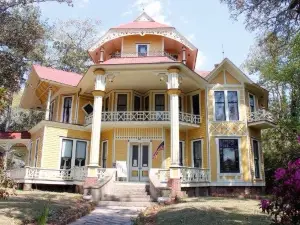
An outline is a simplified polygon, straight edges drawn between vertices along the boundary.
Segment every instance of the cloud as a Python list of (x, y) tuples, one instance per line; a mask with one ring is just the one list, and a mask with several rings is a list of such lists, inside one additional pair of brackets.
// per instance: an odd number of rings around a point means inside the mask
[(143, 12), (144, 11), (156, 21), (162, 23), (166, 24), (170, 24), (166, 15), (171, 13), (170, 11), (166, 11), (167, 7), (168, 9), (168, 4), (170, 4), (169, 0), (135, 0), (135, 1), (131, 7), (130, 5), (130, 9), (121, 14), (124, 16), (131, 14), (135, 11), (139, 13)]
[(204, 65), (206, 61), (206, 56), (202, 53), (204, 52), (198, 51), (198, 53), (196, 63), (196, 69), (198, 70), (202, 69), (203, 64)]

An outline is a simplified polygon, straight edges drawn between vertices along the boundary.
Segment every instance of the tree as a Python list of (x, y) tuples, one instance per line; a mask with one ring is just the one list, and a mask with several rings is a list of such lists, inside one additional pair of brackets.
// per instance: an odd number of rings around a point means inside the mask
[(241, 15), (245, 15), (245, 23), (246, 27), (251, 31), (257, 31), (260, 35), (264, 36), (266, 34), (274, 34), (279, 37), (282, 37), (282, 39), (287, 41), (294, 37), (295, 34), (299, 31), (300, 25), (300, 0), (234, 0), (219, 0), (223, 3), (227, 4), (232, 15), (233, 19), (238, 19)]

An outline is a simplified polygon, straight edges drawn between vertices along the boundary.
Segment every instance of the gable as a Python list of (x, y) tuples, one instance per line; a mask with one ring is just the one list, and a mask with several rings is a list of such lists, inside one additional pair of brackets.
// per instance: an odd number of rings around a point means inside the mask
[(224, 84), (225, 83), (224, 80), (224, 74), (222, 70), (221, 72), (219, 72), (217, 76), (213, 78), (211, 82), (209, 83), (214, 84)]
[(226, 82), (225, 80), (226, 84), (241, 84), (241, 82), (239, 81), (227, 71), (225, 71), (225, 76)]

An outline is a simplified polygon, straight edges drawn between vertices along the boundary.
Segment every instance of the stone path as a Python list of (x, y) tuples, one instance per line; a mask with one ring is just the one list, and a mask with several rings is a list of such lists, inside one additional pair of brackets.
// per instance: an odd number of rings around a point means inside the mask
[(94, 211), (92, 211), (90, 215), (85, 216), (70, 224), (71, 225), (131, 225), (132, 223), (131, 218), (136, 217), (139, 213), (141, 211), (145, 208), (143, 207), (133, 207), (113, 206), (97, 206)]

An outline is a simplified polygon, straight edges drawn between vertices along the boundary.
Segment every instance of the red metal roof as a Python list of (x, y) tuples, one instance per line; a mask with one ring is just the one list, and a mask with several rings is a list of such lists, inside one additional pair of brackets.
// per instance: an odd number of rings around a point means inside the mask
[(26, 131), (22, 132), (0, 132), (0, 139), (30, 139), (31, 137), (30, 133)]
[(112, 58), (100, 64), (106, 64), (104, 65), (111, 64), (135, 64), (152, 63), (170, 62), (174, 62), (173, 60), (165, 56), (159, 57), (152, 57), (146, 56), (148, 57), (135, 57), (117, 58)]
[(204, 71), (196, 70), (194, 71), (202, 77), (205, 78), (209, 75), (211, 71)]
[(170, 26), (156, 22), (148, 21), (134, 21), (129, 23), (120, 25), (116, 27), (113, 28), (118, 29), (133, 29), (150, 28), (157, 28), (170, 27)]
[(39, 65), (33, 65), (33, 67), (37, 74), (41, 79), (43, 79), (51, 81), (72, 86), (77, 86), (82, 77), (82, 75), (76, 73), (63, 71), (64, 70), (59, 70), (48, 67), (44, 67)]

